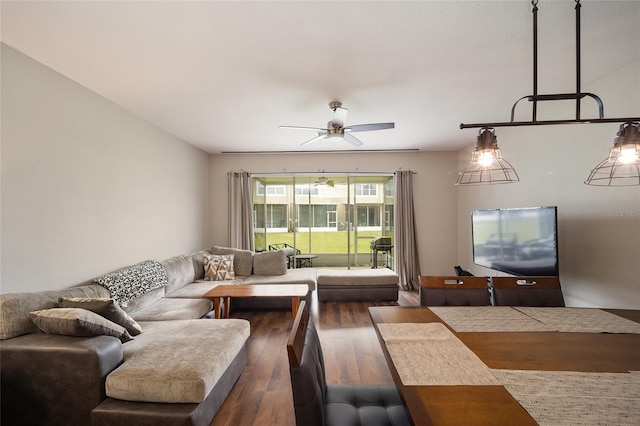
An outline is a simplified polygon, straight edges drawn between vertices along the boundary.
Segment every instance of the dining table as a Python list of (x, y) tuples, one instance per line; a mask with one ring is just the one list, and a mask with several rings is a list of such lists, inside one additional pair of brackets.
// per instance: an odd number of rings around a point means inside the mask
[(392, 376), (414, 425), (625, 425), (640, 425), (640, 310), (607, 309), (564, 307), (460, 306), (415, 307), (378, 306), (369, 308), (369, 313)]

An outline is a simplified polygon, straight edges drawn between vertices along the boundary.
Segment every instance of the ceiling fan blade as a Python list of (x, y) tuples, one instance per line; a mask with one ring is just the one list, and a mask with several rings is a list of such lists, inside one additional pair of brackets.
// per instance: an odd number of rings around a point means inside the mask
[(324, 131), (325, 133), (327, 130), (328, 129), (311, 127), (289, 126), (280, 126), (280, 129), (299, 130), (312, 130), (318, 132)]
[(360, 146), (364, 143), (357, 138), (349, 133), (344, 133), (344, 140), (349, 143), (355, 146)]
[(333, 127), (337, 127), (342, 128), (346, 122), (347, 113), (348, 111), (346, 108), (338, 107), (334, 110), (334, 116), (331, 123)]
[(322, 139), (326, 137), (326, 132), (322, 133), (317, 133), (319, 134), (315, 137), (302, 143), (301, 144), (301, 145), (305, 145), (316, 141)]
[(345, 131), (356, 132), (369, 131), (389, 129), (396, 127), (394, 123), (371, 123), (369, 124), (365, 124), (355, 125), (349, 126), (344, 128)]

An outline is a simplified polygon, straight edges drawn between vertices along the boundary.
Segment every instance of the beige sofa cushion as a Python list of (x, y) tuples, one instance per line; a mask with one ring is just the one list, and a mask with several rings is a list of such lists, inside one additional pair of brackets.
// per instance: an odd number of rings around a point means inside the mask
[(230, 284), (307, 284), (310, 292), (316, 290), (316, 270), (313, 268), (301, 268), (299, 269), (288, 269), (284, 275), (253, 275), (249, 277), (243, 277), (237, 278), (233, 281), (227, 282)]
[(201, 281), (194, 283), (189, 284), (183, 287), (178, 290), (167, 296), (169, 298), (189, 298), (194, 299), (203, 297), (205, 293), (223, 283), (230, 284), (238, 284), (238, 278), (235, 279), (228, 281), (219, 281), (215, 282), (209, 281)]
[(130, 301), (127, 307), (122, 307), (124, 311), (125, 311), (134, 317), (134, 313), (143, 310), (148, 307), (151, 306), (163, 298), (165, 293), (165, 288), (163, 287), (148, 292)]
[(170, 403), (201, 403), (210, 392), (241, 349), (250, 335), (250, 326), (248, 321), (240, 319), (214, 319), (173, 321), (147, 322), (141, 324), (146, 332), (123, 345), (124, 363), (107, 376), (106, 383), (106, 393), (109, 397), (129, 401), (163, 402)]
[(287, 260), (285, 252), (282, 250), (277, 250), (275, 251), (269, 251), (256, 253), (253, 258), (253, 274), (258, 275), (284, 275), (287, 271)]
[(213, 303), (210, 299), (163, 298), (143, 309), (130, 314), (136, 321), (164, 321), (173, 320), (196, 319), (201, 318), (213, 309)]
[(185, 255), (179, 255), (162, 261), (161, 263), (166, 272), (168, 280), (168, 284), (165, 288), (165, 294), (169, 294), (185, 285), (194, 282), (195, 270), (191, 256)]
[(204, 278), (204, 265), (203, 261), (205, 255), (213, 254), (208, 250), (201, 250), (190, 255), (193, 264), (194, 270), (194, 281), (199, 280)]

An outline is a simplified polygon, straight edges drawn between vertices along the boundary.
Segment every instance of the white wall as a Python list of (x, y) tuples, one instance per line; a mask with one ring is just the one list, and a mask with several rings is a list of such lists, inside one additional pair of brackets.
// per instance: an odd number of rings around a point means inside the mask
[(227, 172), (243, 170), (258, 174), (280, 172), (284, 173), (325, 171), (329, 175), (333, 172), (373, 172), (392, 173), (400, 169), (414, 171), (414, 200), (416, 212), (416, 222), (422, 274), (439, 275), (452, 273), (456, 255), (456, 193), (454, 184), (457, 176), (456, 167), (456, 154), (451, 152), (412, 153), (272, 154), (263, 155), (223, 154), (211, 155), (211, 209), (212, 219), (211, 240), (218, 245), (228, 245)]
[(11, 48), (3, 44), (1, 48), (2, 83), (1, 104), (1, 259), (0, 292), (61, 289), (82, 283), (109, 271), (147, 259), (161, 260), (177, 254), (189, 253), (207, 246), (209, 231), (208, 167), (209, 155), (160, 130), (109, 101)]
[[(496, 271), (472, 265), (472, 254), (470, 213), (472, 209), (558, 205), (559, 251), (560, 278), (567, 305), (576, 306), (640, 309), (640, 187), (594, 187), (583, 184), (591, 169), (608, 155), (619, 124), (584, 124), (506, 128), (497, 128), (496, 133), (504, 157), (517, 169), (521, 182), (513, 184), (458, 188), (458, 255), (461, 263), (477, 275), (494, 275)], [(595, 93), (603, 99), (605, 118), (640, 116), (640, 62), (635, 62), (605, 78), (583, 87), (584, 91)], [(574, 104), (558, 106), (543, 103), (541, 119), (575, 118)], [(598, 117), (590, 100), (584, 99), (582, 118)], [(459, 152), (458, 160), (460, 169), (470, 158), (471, 147)], [(477, 130), (464, 130), (469, 133), (470, 142), (474, 141)], [(529, 105), (523, 105), (529, 116), (521, 119), (531, 120)]]

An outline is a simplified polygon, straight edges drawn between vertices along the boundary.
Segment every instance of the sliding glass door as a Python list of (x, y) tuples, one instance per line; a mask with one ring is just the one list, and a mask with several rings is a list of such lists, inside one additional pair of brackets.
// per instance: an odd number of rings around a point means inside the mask
[(354, 175), (350, 174), (322, 175), (253, 175), (254, 226), (255, 246), (257, 250), (269, 250), (288, 245), (296, 248), (300, 253), (318, 255), (313, 260), (313, 266), (328, 267), (369, 267), (371, 263), (370, 243), (373, 238), (380, 236), (393, 236), (393, 175)]

